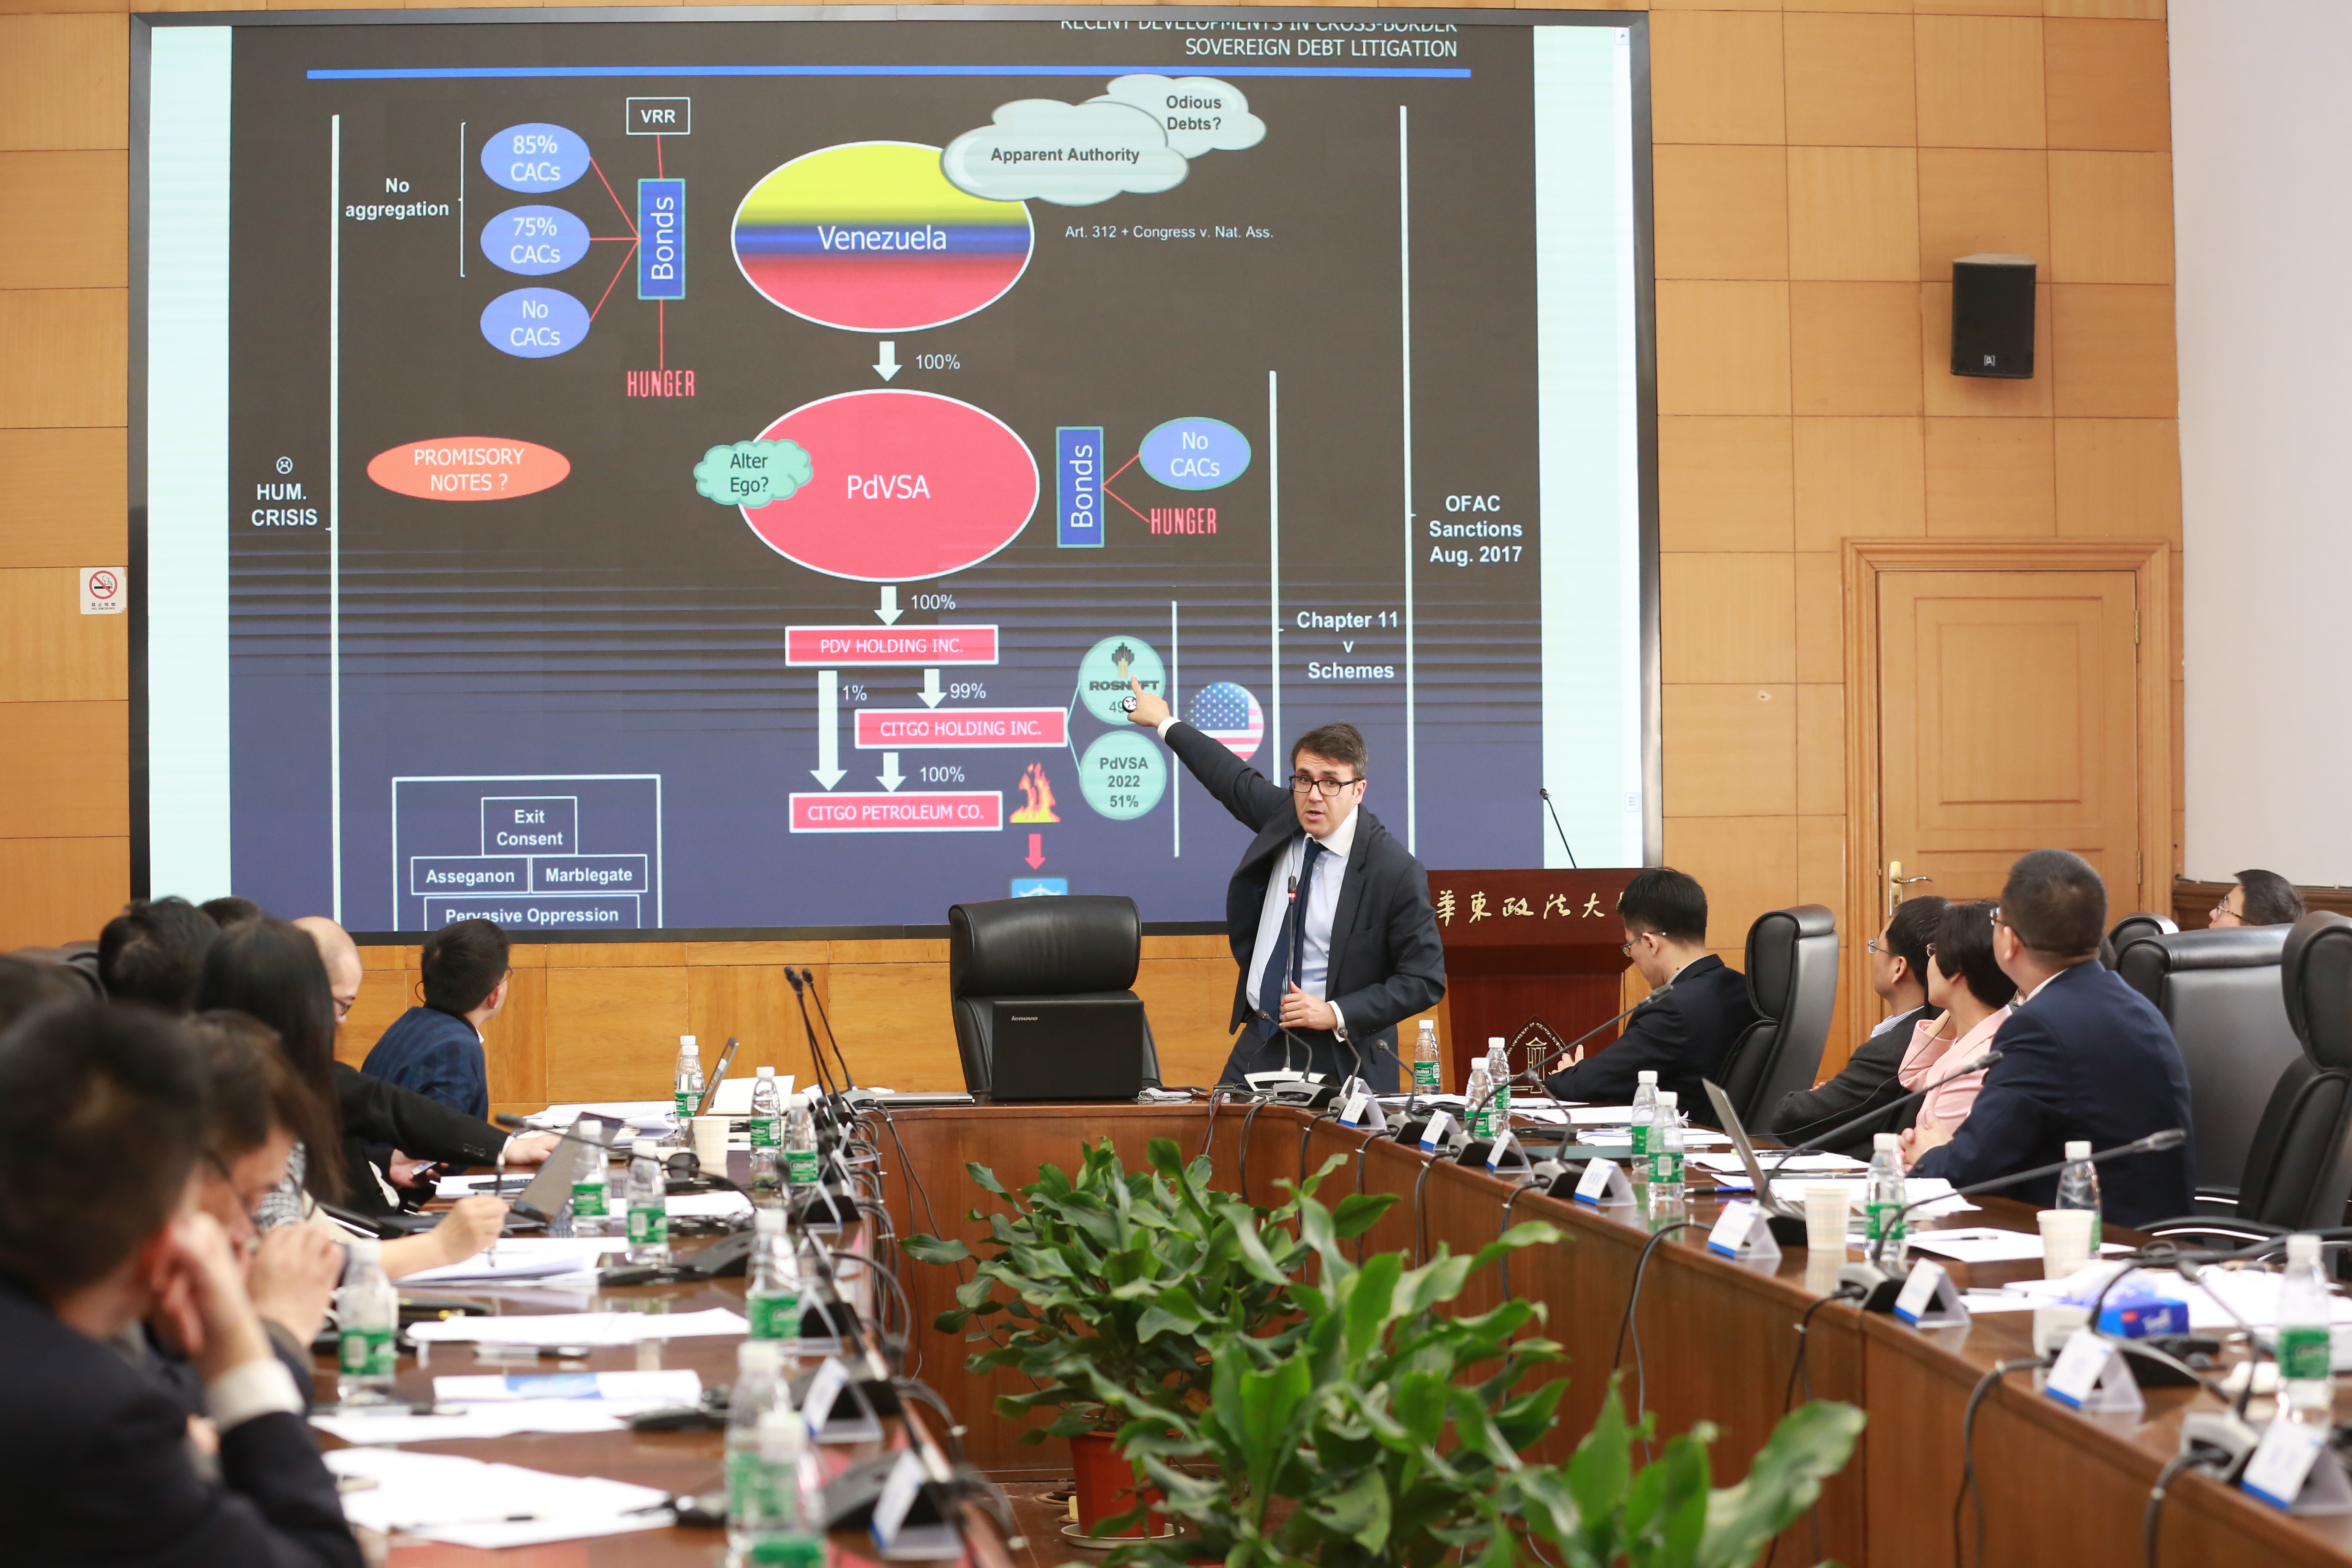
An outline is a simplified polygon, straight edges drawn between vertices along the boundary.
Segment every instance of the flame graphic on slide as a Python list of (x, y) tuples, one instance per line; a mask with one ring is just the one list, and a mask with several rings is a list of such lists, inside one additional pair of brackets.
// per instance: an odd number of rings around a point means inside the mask
[(1024, 773), (1018, 785), (1024, 797), (1024, 805), (1012, 815), (1010, 821), (1022, 824), (1058, 823), (1059, 819), (1054, 809), (1055, 796), (1041, 763), (1031, 763)]

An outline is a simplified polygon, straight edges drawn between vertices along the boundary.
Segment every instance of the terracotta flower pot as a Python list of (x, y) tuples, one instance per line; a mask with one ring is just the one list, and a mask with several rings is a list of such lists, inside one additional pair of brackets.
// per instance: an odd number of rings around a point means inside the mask
[[(1136, 1472), (1108, 1433), (1091, 1433), (1071, 1437), (1078, 1526), (1082, 1531), (1092, 1534), (1099, 1521), (1130, 1510), (1139, 1496), (1148, 1504), (1156, 1505), (1161, 1498), (1155, 1489), (1139, 1488)], [(1112, 1534), (1141, 1537), (1165, 1529), (1164, 1520), (1155, 1511), (1128, 1529)]]

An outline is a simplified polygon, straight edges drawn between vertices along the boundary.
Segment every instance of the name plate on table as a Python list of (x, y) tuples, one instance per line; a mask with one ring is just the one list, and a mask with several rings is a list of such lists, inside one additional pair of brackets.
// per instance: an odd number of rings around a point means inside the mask
[(1630, 1180), (1623, 1167), (1612, 1161), (1594, 1160), (1588, 1163), (1572, 1195), (1575, 1201), (1596, 1206), (1607, 1204), (1632, 1204), (1636, 1200)]
[(1441, 1110), (1433, 1113), (1423, 1130), (1420, 1146), (1424, 1152), (1434, 1152), (1438, 1148), (1450, 1145), (1453, 1119), (1449, 1112)]
[(1524, 1167), (1526, 1163), (1524, 1157), (1515, 1154), (1515, 1142), (1512, 1132), (1507, 1128), (1497, 1132), (1489, 1148), (1486, 1163), (1490, 1173), (1498, 1171), (1507, 1164)]
[(2242, 1472), (2241, 1489), (2275, 1508), (2299, 1514), (2327, 1515), (2352, 1513), (2352, 1482), (2328, 1447), (2329, 1427), (2275, 1419), (2264, 1432)]
[(2044, 1392), (2058, 1402), (2086, 1414), (2143, 1414), (2145, 1402), (2118, 1346), (2085, 1326), (2073, 1331), (2044, 1381)]
[(923, 1464), (913, 1450), (901, 1451), (876, 1503), (869, 1526), (872, 1536), (886, 1558), (896, 1560), (932, 1560), (961, 1557), (964, 1548), (958, 1530), (942, 1517)]
[(1967, 1327), (1969, 1321), (1968, 1310), (1944, 1266), (1930, 1260), (1916, 1261), (1892, 1309), (1895, 1316), (1917, 1328)]
[(1709, 1251), (1738, 1261), (1778, 1262), (1782, 1253), (1771, 1233), (1768, 1216), (1757, 1203), (1733, 1202), (1725, 1204), (1706, 1242)]
[[(835, 1443), (877, 1441), (882, 1435), (879, 1425), (852, 1384), (847, 1369), (837, 1357), (827, 1357), (812, 1377), (802, 1405), (802, 1413), (811, 1436), (820, 1442)], [(848, 1395), (849, 1405), (845, 1410), (842, 1396)]]
[(1385, 1131), (1387, 1126), (1385, 1113), (1377, 1098), (1359, 1081), (1347, 1100), (1338, 1119), (1343, 1124), (1375, 1131)]

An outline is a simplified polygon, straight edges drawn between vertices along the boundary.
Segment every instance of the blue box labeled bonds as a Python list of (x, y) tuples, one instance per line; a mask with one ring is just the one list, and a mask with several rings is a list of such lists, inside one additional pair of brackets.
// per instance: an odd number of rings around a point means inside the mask
[(637, 245), (638, 298), (643, 300), (683, 300), (686, 296), (684, 224), (685, 180), (666, 178), (638, 180)]
[(425, 900), (425, 929), (434, 931), (458, 920), (491, 919), (509, 933), (639, 929), (642, 924), (637, 896), (625, 895), (453, 898), (435, 896)]
[(541, 893), (579, 892), (643, 893), (650, 890), (648, 856), (623, 854), (533, 858), (530, 890)]
[(1096, 548), (1104, 545), (1102, 504), (1103, 442), (1101, 427), (1058, 427), (1056, 432), (1058, 487), (1057, 544), (1063, 548)]
[(446, 857), (415, 856), (409, 859), (409, 893), (425, 896), (529, 891), (530, 884), (530, 858), (518, 856)]
[[(578, 854), (578, 801), (574, 795), (506, 796), (484, 795), (480, 799), (480, 852), (486, 856), (517, 855)], [(520, 891), (525, 884), (518, 882), (514, 887)]]

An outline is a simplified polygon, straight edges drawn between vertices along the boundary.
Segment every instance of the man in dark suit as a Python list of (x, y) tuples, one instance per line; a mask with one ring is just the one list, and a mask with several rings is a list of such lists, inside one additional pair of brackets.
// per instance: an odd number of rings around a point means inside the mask
[(1757, 1017), (1748, 997), (1745, 977), (1706, 951), (1707, 907), (1705, 890), (1693, 877), (1668, 868), (1648, 868), (1635, 873), (1617, 903), (1626, 939), (1623, 949), (1653, 991), (1634, 1010), (1620, 1037), (1599, 1053), (1549, 1077), (1546, 1089), (1557, 1099), (1615, 1105), (1631, 1103), (1641, 1070), (1656, 1071), (1658, 1089), (1677, 1093), (1680, 1111), (1703, 1123), (1713, 1120), (1701, 1080), (1717, 1076), (1729, 1047)]
[[(2085, 1139), (2098, 1151), (2172, 1128), (2192, 1131), (2185, 1067), (2163, 1015), (2095, 958), (2105, 922), (2105, 888), (2095, 868), (2070, 851), (2042, 848), (2022, 857), (2012, 867), (1994, 918), (1993, 942), (1997, 963), (2018, 985), (2019, 1003), (1991, 1041), (2003, 1057), (1987, 1073), (1972, 1110), (1957, 1130), (1920, 1128), (1906, 1135), (1912, 1173), (1966, 1185), (2058, 1161), (2067, 1142)], [(2135, 1226), (2190, 1213), (2193, 1199), (2194, 1142), (2108, 1163), (2099, 1169), (2104, 1214), (2117, 1225)], [(2000, 1194), (2046, 1208), (2055, 1201), (2056, 1177), (2047, 1176), (2003, 1189)]]
[(1247, 1073), (1291, 1068), (1325, 1074), (1333, 1083), (1357, 1071), (1375, 1090), (1393, 1090), (1398, 1085), (1397, 1025), (1437, 1005), (1444, 991), (1443, 952), (1424, 869), (1409, 849), (1360, 806), (1366, 792), (1366, 751), (1360, 732), (1340, 722), (1302, 735), (1292, 750), (1287, 787), (1269, 781), (1220, 742), (1175, 719), (1166, 701), (1138, 686), (1133, 721), (1152, 729), (1218, 802), (1255, 835), (1229, 883), (1227, 918), (1231, 945), (1240, 968), (1231, 1026), (1241, 1033), (1219, 1081), (1239, 1086)]
[[(1935, 929), (1948, 903), (1939, 896), (1928, 895), (1902, 902), (1869, 950), (1874, 989), (1891, 1011), (1833, 1078), (1811, 1089), (1788, 1093), (1772, 1115), (1770, 1131), (1792, 1146), (1861, 1118), (1907, 1093), (1897, 1075), (1919, 1022), (1930, 1016), (1924, 979)], [(1832, 1152), (1867, 1159), (1876, 1131), (1906, 1131), (1916, 1117), (1916, 1100), (1859, 1125), (1827, 1148)]]
[[(205, 1081), (179, 1026), (157, 1013), (88, 1005), (37, 1010), (0, 1035), (0, 1518), (8, 1521), (7, 1561), (20, 1564), (264, 1565), (268, 1568), (356, 1568), (362, 1559), (303, 1418), (308, 1398), (278, 1359), (246, 1293), (241, 1267), (218, 1223), (185, 1202), (205, 1132)], [(189, 1352), (218, 1436), (219, 1481), (200, 1476), (191, 1458), (187, 1411), (167, 1385), (120, 1348), (152, 1313)]]

